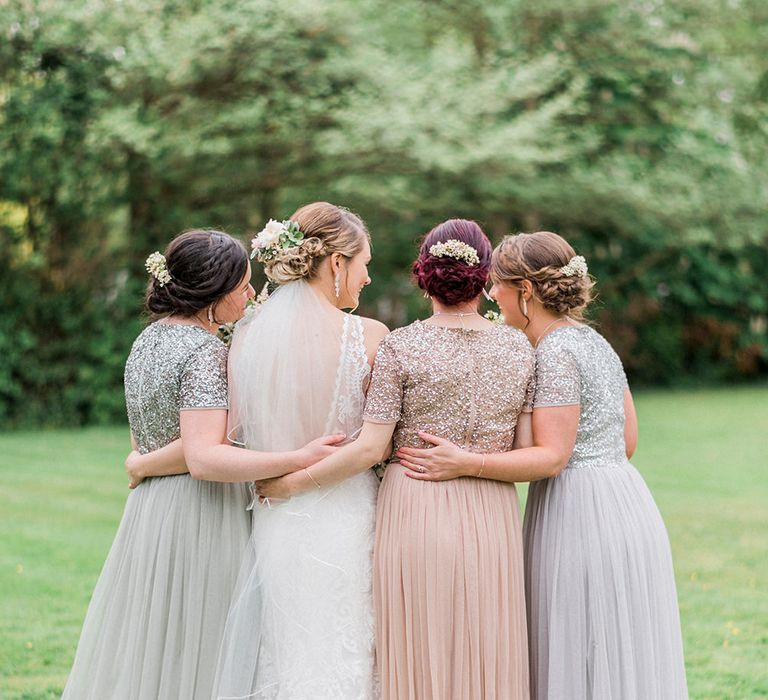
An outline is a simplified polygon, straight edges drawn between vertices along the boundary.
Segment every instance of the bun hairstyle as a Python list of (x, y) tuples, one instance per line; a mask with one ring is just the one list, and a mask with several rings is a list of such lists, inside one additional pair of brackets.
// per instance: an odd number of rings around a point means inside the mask
[[(413, 275), (418, 286), (440, 302), (448, 306), (453, 306), (476, 298), (482, 291), (487, 281), (491, 262), (492, 247), (488, 238), (476, 222), (464, 219), (450, 219), (436, 226), (425, 236), (420, 248), (419, 255), (412, 268)], [(454, 240), (470, 245), (476, 252), (480, 262), (472, 264), (464, 260), (446, 255), (440, 256), (433, 255), (430, 251), (432, 246)]]
[(523, 280), (529, 280), (533, 287), (533, 294), (548, 311), (582, 321), (584, 311), (592, 299), (591, 291), (594, 283), (587, 273), (582, 276), (563, 270), (577, 254), (567, 241), (555, 233), (543, 231), (506, 236), (493, 253), (491, 275), (494, 283), (518, 287)]
[(151, 278), (146, 292), (145, 305), (153, 318), (169, 315), (191, 316), (212, 305), (211, 314), (215, 320), (215, 306), (222, 298), (237, 288), (248, 270), (248, 254), (242, 243), (224, 232), (204, 229), (196, 229), (184, 232), (173, 239), (165, 250), (165, 266), (170, 277), (167, 281)]
[(265, 273), (270, 280), (278, 284), (282, 284), (301, 279), (311, 280), (317, 275), (322, 259), (336, 252), (347, 258), (352, 258), (363, 249), (364, 240), (370, 240), (370, 234), (360, 217), (346, 209), (326, 202), (315, 202), (302, 207), (288, 218), (296, 223), (305, 237), (301, 245), (279, 250), (274, 258), (264, 263)]

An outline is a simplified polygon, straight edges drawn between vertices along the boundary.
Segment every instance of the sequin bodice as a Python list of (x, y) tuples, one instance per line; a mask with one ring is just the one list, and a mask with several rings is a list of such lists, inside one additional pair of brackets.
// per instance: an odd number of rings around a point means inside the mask
[(127, 411), (130, 427), (141, 452), (145, 453), (161, 447), (180, 437), (180, 425), (179, 414), (181, 410), (200, 408), (227, 408), (227, 379), (226, 374), (227, 348), (215, 337), (198, 326), (157, 322), (150, 325), (137, 337), (127, 360), (124, 379)]
[(378, 352), (368, 393), (364, 417), (366, 421), (384, 423), (397, 422), (393, 439), (395, 449), (405, 445), (417, 447), (426, 445), (418, 436), (418, 431), (425, 431), (448, 439), (459, 445), (478, 452), (497, 452), (511, 449), (519, 413), (532, 398), (534, 370), (534, 352), (523, 333), (505, 326), (497, 326), (487, 330), (475, 330), (441, 327), (418, 321), (408, 326), (394, 331), (383, 340)]
[(605, 466), (626, 461), (624, 437), (624, 391), (627, 386), (627, 380), (620, 360), (611, 346), (599, 333), (587, 326), (570, 326), (556, 329), (542, 339), (536, 351), (537, 374), (534, 408), (580, 404), (580, 417), (575, 446), (567, 468), (590, 466)]

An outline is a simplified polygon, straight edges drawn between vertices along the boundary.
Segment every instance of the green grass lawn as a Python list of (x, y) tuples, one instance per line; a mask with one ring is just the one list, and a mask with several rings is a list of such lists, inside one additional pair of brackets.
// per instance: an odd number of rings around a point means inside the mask
[[(726, 700), (768, 697), (768, 425), (768, 388), (641, 394), (637, 397), (641, 436), (635, 462), (652, 489), (668, 526), (675, 560), (691, 699)], [(129, 442), (125, 427), (57, 432), (29, 432), (0, 435), (0, 697), (9, 700), (40, 700), (59, 697), (71, 663), (88, 600), (119, 521), (127, 491), (122, 461)]]

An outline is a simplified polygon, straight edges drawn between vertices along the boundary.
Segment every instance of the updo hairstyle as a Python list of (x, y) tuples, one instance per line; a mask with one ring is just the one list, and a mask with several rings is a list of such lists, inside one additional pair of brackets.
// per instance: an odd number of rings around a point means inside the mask
[(295, 221), (304, 235), (301, 245), (279, 250), (274, 258), (264, 264), (265, 273), (270, 280), (278, 284), (282, 284), (301, 279), (310, 280), (316, 277), (323, 259), (336, 252), (349, 259), (360, 252), (366, 239), (370, 241), (370, 235), (364, 223), (358, 216), (346, 209), (326, 202), (315, 202), (301, 207), (289, 219)]
[(248, 270), (248, 253), (240, 241), (221, 231), (202, 229), (185, 231), (173, 239), (165, 250), (166, 267), (171, 279), (163, 285), (154, 277), (150, 278), (145, 299), (145, 307), (153, 318), (169, 315), (189, 317), (210, 306), (214, 320), (216, 304), (224, 297), (237, 288)]
[(518, 288), (523, 280), (531, 281), (533, 294), (547, 310), (579, 321), (583, 321), (583, 313), (592, 298), (591, 292), (594, 283), (590, 276), (567, 275), (560, 270), (577, 254), (567, 241), (555, 233), (543, 231), (506, 236), (493, 253), (492, 260), (491, 276), (494, 283)]
[[(488, 238), (476, 222), (463, 219), (450, 219), (436, 226), (425, 237), (420, 248), (419, 255), (412, 268), (413, 275), (419, 288), (446, 306), (454, 306), (476, 298), (482, 291), (488, 279), (491, 260), (492, 247)], [(479, 262), (472, 265), (462, 260), (447, 256), (438, 257), (430, 253), (430, 248), (437, 243), (443, 243), (449, 240), (457, 240), (467, 244), (477, 251)]]

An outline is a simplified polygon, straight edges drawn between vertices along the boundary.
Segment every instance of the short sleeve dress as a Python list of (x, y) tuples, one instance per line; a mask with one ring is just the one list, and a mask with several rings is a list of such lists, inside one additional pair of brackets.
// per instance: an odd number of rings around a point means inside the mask
[(570, 700), (681, 700), (687, 696), (679, 616), (670, 548), (664, 523), (645, 482), (626, 457), (624, 437), (624, 393), (627, 383), (620, 360), (606, 340), (587, 325), (556, 328), (539, 343), (536, 353), (537, 377), (534, 409), (579, 404), (580, 416), (574, 451), (565, 469), (558, 476), (530, 484), (524, 524), (526, 588), (529, 610), (532, 697), (538, 700), (566, 698)]
[[(146, 479), (129, 494), (120, 526), (92, 596), (63, 700), (210, 700), (216, 659), (243, 550), (249, 538), (248, 493), (246, 485), (198, 481), (186, 474)], [(180, 436), (180, 410), (227, 409), (226, 346), (198, 326), (157, 322), (148, 326), (136, 339), (125, 368), (126, 401), (130, 426), (140, 450), (145, 453), (164, 446)]]
[[(411, 480), (396, 461), (387, 467), (379, 493), (374, 561), (374, 600), (377, 624), (377, 656), (383, 700), (494, 698), (508, 700), (528, 699), (528, 663), (520, 516), (515, 484), (472, 478), (435, 482)], [(506, 326), (479, 331), (417, 322), (386, 336), (377, 353), (364, 416), (367, 422), (395, 423), (394, 446), (427, 446), (417, 435), (420, 430), (442, 436), (474, 452), (500, 452), (512, 448), (517, 420), (531, 394), (534, 375), (534, 351), (522, 333)]]

